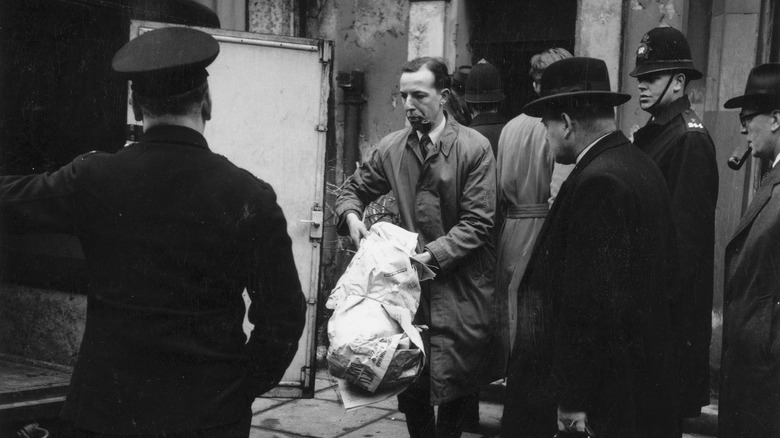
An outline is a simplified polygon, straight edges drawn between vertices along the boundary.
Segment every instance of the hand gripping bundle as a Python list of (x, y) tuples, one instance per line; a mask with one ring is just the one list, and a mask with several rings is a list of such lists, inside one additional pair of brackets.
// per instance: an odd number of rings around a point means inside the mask
[[(424, 350), (420, 332), (411, 324), (419, 303), (421, 291), (419, 278), (410, 256), (414, 254), (418, 236), (390, 223), (380, 222), (372, 226), (367, 237), (362, 241), (358, 251), (331, 293), (325, 306), (335, 310), (328, 323), (328, 333), (330, 344), (327, 356), (329, 370), (332, 375), (371, 393), (392, 388), (405, 387), (421, 372), (424, 362)], [(432, 277), (432, 272), (426, 268), (424, 278)]]

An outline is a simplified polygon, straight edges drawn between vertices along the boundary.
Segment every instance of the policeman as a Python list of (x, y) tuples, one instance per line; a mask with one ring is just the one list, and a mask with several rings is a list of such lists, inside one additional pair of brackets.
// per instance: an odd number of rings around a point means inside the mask
[[(206, 67), (219, 55), (219, 43), (210, 35), (189, 28), (169, 27), (144, 33), (121, 48), (113, 59), (113, 70), (132, 81), (132, 105), (136, 119), (143, 122), (143, 138), (113, 154), (93, 153), (83, 155), (51, 174), (0, 177), (0, 223), (12, 233), (72, 233), (80, 239), (89, 271), (88, 307), (85, 330), (68, 395), (61, 416), (70, 423), (72, 436), (248, 437), (253, 399), (277, 384), (295, 354), (304, 323), (305, 308), (285, 219), (272, 187), (211, 151), (202, 133), (212, 114)], [(252, 301), (248, 319), (259, 328), (247, 338), (241, 330), (245, 308), (241, 293), (246, 289)]]
[(497, 153), (498, 142), (501, 132), (507, 121), (498, 112), (501, 102), (505, 99), (499, 70), (487, 61), (483, 60), (472, 67), (466, 80), (464, 100), (467, 102), (471, 117), (470, 127), (486, 137), (490, 142), (495, 157)]
[(670, 193), (678, 246), (677, 273), (672, 290), (675, 314), (678, 326), (681, 367), (681, 413), (683, 418), (699, 416), (701, 407), (709, 404), (709, 349), (711, 333), (711, 319), (714, 259), (714, 224), (718, 185), (718, 178), (714, 144), (701, 120), (692, 109), (686, 90), (688, 83), (704, 76), (694, 66), (687, 40), (681, 32), (671, 27), (657, 27), (645, 34), (636, 52), (636, 67), (630, 74), (638, 80), (640, 107), (651, 115), (648, 123), (633, 135), (633, 143), (651, 157), (662, 170)]

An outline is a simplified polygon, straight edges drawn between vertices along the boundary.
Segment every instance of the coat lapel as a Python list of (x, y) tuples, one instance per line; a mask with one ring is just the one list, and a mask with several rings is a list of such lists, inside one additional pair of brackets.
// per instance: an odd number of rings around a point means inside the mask
[(775, 166), (767, 175), (765, 179), (760, 186), (753, 200), (740, 221), (729, 243), (739, 236), (743, 232), (746, 230), (769, 200), (771, 197), (774, 186), (780, 183), (780, 166)]

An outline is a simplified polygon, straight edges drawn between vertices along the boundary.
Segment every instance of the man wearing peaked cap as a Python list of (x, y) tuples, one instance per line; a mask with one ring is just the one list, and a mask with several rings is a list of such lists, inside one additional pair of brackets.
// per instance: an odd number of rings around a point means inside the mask
[(508, 373), (507, 390), (501, 433), (502, 437), (552, 437), (557, 431), (586, 432), (595, 437), (615, 438), (638, 437), (655, 438), (680, 437), (674, 393), (677, 384), (671, 343), (671, 324), (667, 292), (673, 253), (673, 232), (668, 194), (660, 171), (648, 157), (636, 149), (616, 127), (613, 107), (627, 102), (630, 96), (610, 91), (607, 67), (601, 59), (575, 58), (563, 59), (548, 66), (541, 79), (541, 98), (528, 104), (523, 112), (541, 118), (547, 129), (546, 137), (558, 163), (577, 164), (561, 188), (537, 238), (527, 269), (518, 289), (518, 325)]
[(694, 66), (687, 40), (680, 31), (671, 27), (659, 27), (651, 30), (644, 36), (636, 52), (636, 68), (629, 74), (638, 80), (639, 101), (641, 108), (651, 115), (645, 126), (633, 134), (633, 143), (654, 160), (664, 175), (670, 194), (673, 218), (677, 237), (677, 269), (673, 301), (674, 318), (678, 327), (676, 338), (680, 363), (681, 413), (682, 418), (699, 416), (702, 406), (709, 405), (710, 373), (709, 351), (712, 325), (712, 311), (714, 268), (715, 211), (718, 193), (718, 176), (714, 143), (701, 119), (693, 110), (685, 90), (688, 83), (703, 76)]
[[(113, 68), (131, 81), (134, 116), (143, 123), (143, 138), (113, 154), (89, 152), (50, 174), (0, 177), (0, 223), (12, 233), (70, 233), (79, 237), (90, 273), (86, 326), (68, 394), (61, 416), (72, 426), (68, 436), (89, 437), (139, 436), (150, 437), (248, 437), (253, 399), (276, 385), (295, 354), (304, 323), (305, 306), (284, 217), (272, 187), (211, 151), (203, 135), (211, 110), (206, 68), (216, 58), (220, 46), (211, 36), (193, 29), (172, 27), (149, 31), (126, 44), (114, 57)], [(242, 330), (245, 289), (252, 300), (248, 319), (259, 328), (247, 340)]]
[(777, 314), (780, 307), (780, 273), (777, 268), (780, 257), (780, 159), (780, 63), (762, 64), (752, 69), (748, 77), (745, 93), (726, 102), (725, 108), (740, 108), (741, 131), (746, 137), (755, 157), (765, 160), (771, 165), (726, 247), (721, 380), (719, 404), (719, 436), (724, 438), (780, 436), (780, 319)]

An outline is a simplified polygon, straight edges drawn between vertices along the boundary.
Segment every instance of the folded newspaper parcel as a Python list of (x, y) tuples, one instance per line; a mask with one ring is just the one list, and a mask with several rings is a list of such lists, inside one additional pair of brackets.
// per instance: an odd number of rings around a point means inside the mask
[[(420, 279), (410, 257), (414, 254), (417, 243), (417, 235), (389, 223), (381, 222), (374, 224), (328, 299), (326, 306), (335, 310), (328, 323), (330, 345), (327, 356), (330, 374), (371, 393), (392, 388), (403, 390), (421, 371), (424, 363), (423, 343), (418, 330), (411, 324), (420, 300)], [(423, 266), (423, 279), (433, 278), (433, 273)]]

